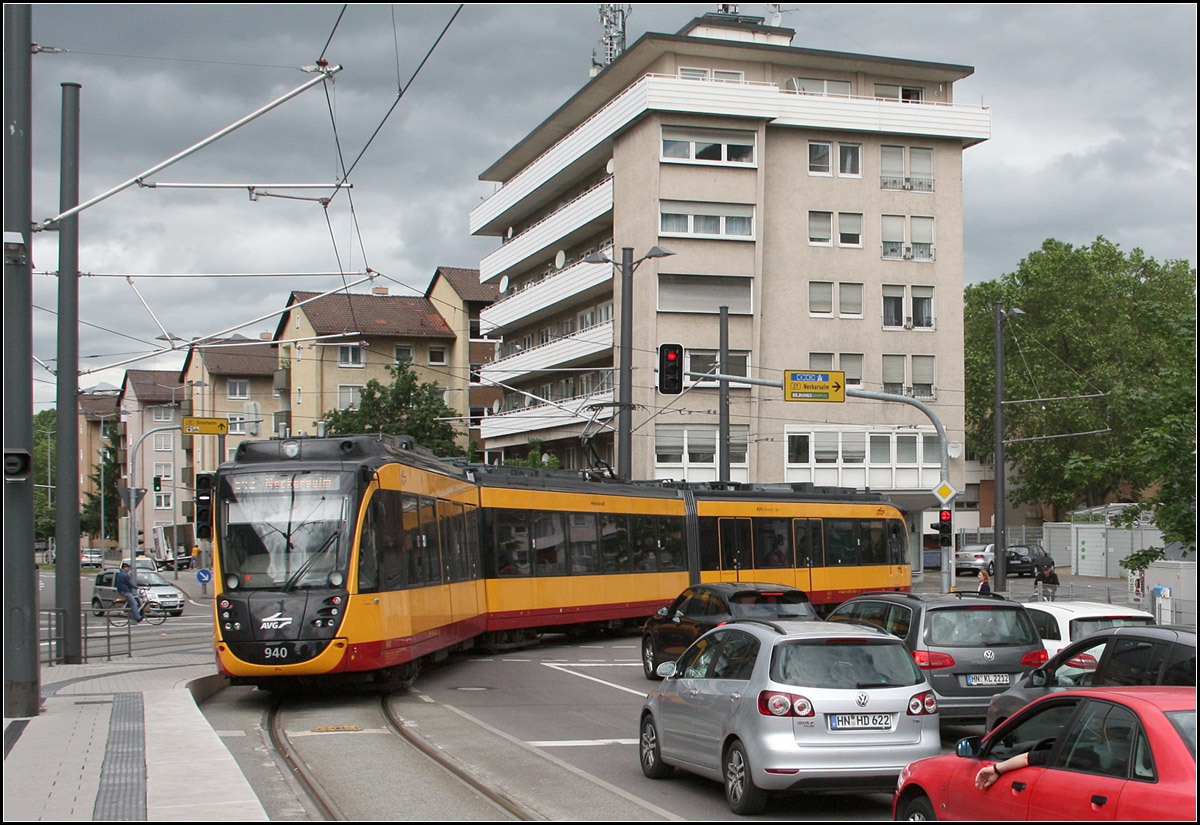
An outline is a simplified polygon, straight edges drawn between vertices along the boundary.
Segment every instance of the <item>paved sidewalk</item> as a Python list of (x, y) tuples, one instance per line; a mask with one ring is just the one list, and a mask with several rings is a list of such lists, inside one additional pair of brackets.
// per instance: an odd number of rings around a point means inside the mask
[[(76, 665), (43, 666), (41, 672), (42, 713), (30, 719), (4, 719), (3, 820), (101, 821), (106, 820), (197, 821), (267, 821), (267, 815), (240, 769), (196, 704), (224, 686), (225, 680), (216, 675), (211, 651), (140, 654), (135, 645), (133, 658)], [(193, 575), (176, 581), (191, 599), (207, 606)]]

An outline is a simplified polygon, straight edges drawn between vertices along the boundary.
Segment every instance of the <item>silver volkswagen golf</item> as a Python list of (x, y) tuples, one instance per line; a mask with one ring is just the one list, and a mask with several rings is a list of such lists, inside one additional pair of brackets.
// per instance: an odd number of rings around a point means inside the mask
[(929, 685), (901, 640), (873, 627), (832, 623), (742, 620), (730, 622), (703, 635), (676, 661), (658, 666), (664, 681), (649, 693), (640, 715), (639, 758), (644, 775), (656, 779), (668, 777), (676, 767), (722, 782), (730, 809), (739, 815), (760, 812), (771, 792), (810, 792), (856, 790), (892, 791), (901, 769), (912, 761), (940, 753), (938, 703)]

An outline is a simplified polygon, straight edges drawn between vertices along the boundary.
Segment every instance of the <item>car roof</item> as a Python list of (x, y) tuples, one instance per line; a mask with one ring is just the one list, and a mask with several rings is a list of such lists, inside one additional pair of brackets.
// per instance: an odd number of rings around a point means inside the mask
[(1153, 618), (1152, 614), (1146, 611), (1124, 605), (1119, 605), (1097, 602), (1075, 601), (1073, 602), (1037, 602), (1026, 605), (1029, 609), (1034, 609), (1064, 618), (1080, 618), (1118, 616), (1147, 617)]
[(1152, 640), (1173, 641), (1195, 645), (1196, 628), (1174, 625), (1127, 625), (1123, 626), (1101, 628), (1075, 641), (1092, 640), (1112, 636), (1124, 637), (1147, 638)]
[(841, 638), (860, 638), (869, 637), (873, 639), (892, 640), (902, 644), (901, 640), (875, 626), (862, 623), (822, 622), (787, 620), (736, 619), (719, 626), (723, 628), (735, 627), (753, 629), (758, 634), (775, 636), (781, 640), (795, 640)]
[(1142, 704), (1155, 707), (1165, 712), (1196, 708), (1197, 694), (1195, 687), (1181, 686), (1113, 686), (1072, 690), (1052, 693), (1038, 701), (1074, 696), (1115, 699), (1132, 706)]
[(879, 591), (855, 596), (841, 604), (867, 600), (875, 600), (882, 599), (912, 606), (922, 606), (932, 608), (959, 605), (986, 606), (1011, 606), (1022, 607), (1019, 603), (1010, 601), (996, 594), (982, 596), (964, 591), (942, 594), (926, 594), (898, 591)]
[(763, 592), (792, 592), (807, 596), (802, 590), (786, 585), (771, 583), (749, 582), (710, 582), (691, 586), (687, 589), (705, 589), (724, 594), (752, 591)]

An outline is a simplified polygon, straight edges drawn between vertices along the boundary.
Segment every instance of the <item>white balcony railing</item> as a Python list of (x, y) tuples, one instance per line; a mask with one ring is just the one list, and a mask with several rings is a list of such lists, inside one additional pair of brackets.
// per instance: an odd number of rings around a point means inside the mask
[[(614, 414), (613, 392), (608, 390), (556, 401), (552, 403), (533, 403), (527, 408), (486, 416), (481, 423), (481, 438), (485, 439), (509, 436), (531, 431), (571, 425), (579, 426), (593, 420), (610, 420)], [(592, 405), (601, 405), (595, 410)]]
[(765, 119), (777, 125), (956, 138), (968, 146), (990, 138), (990, 111), (982, 106), (925, 102), (914, 103), (870, 97), (824, 96), (782, 90), (776, 84), (697, 80), (658, 75), (645, 75), (559, 140), (470, 212), (469, 228), (472, 234), (499, 234), (504, 228), (496, 223), (554, 177), (637, 118), (650, 110)]
[(580, 261), (495, 302), (480, 313), (481, 332), (489, 335), (504, 334), (507, 330), (530, 323), (541, 315), (546, 314), (574, 301), (576, 297), (590, 291), (597, 291), (605, 287), (611, 288), (613, 276), (613, 265), (608, 263), (587, 263)]
[(541, 345), (535, 346), (489, 363), (482, 367), (480, 374), (483, 383), (507, 383), (533, 373), (595, 356), (613, 348), (614, 344), (614, 323), (609, 320)]

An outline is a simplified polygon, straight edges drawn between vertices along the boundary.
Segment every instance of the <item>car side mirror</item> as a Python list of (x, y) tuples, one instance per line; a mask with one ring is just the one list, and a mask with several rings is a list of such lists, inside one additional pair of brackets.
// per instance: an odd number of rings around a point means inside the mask
[(956, 752), (959, 757), (970, 758), (978, 758), (981, 752), (981, 748), (982, 738), (978, 736), (971, 736), (958, 741), (956, 745)]
[(659, 665), (656, 669), (656, 674), (660, 677), (665, 679), (672, 678), (676, 672), (676, 663), (672, 661), (673, 662), (665, 662)]
[(1050, 679), (1048, 674), (1043, 668), (1038, 668), (1031, 672), (1030, 678), (1032, 687), (1042, 688), (1047, 687), (1050, 683)]

